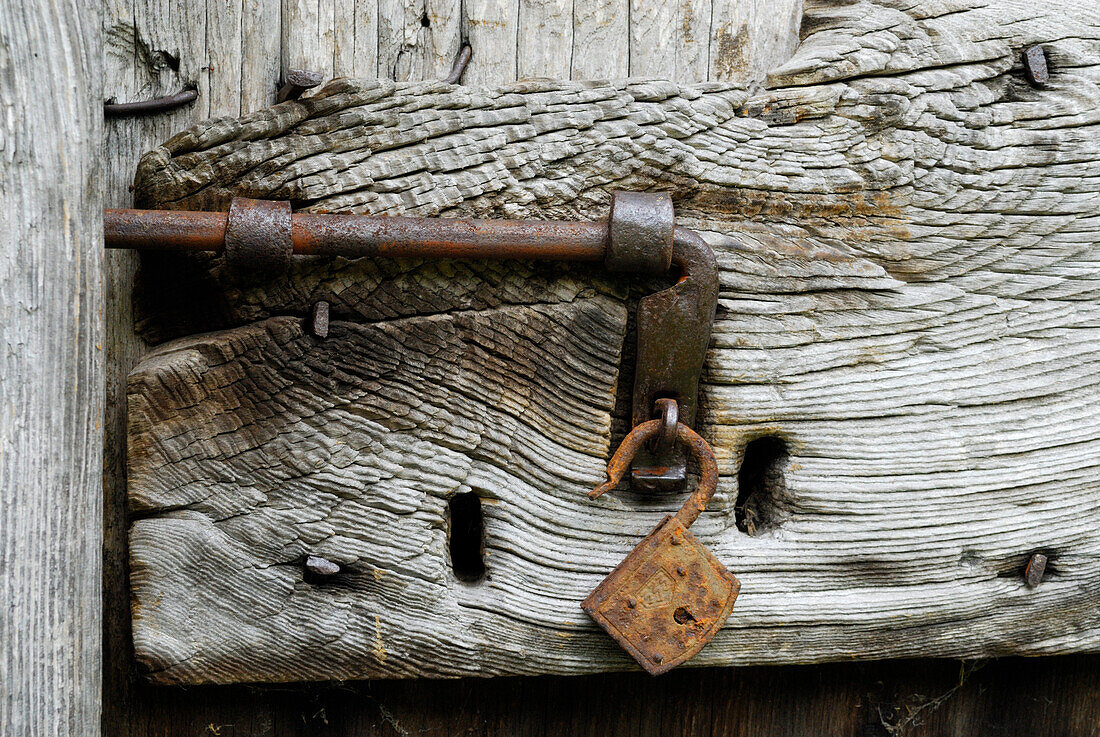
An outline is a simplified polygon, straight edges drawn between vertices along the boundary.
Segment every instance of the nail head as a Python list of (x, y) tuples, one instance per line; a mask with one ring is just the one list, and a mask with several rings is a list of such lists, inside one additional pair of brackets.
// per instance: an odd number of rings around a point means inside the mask
[(339, 565), (322, 557), (312, 555), (307, 557), (305, 565), (306, 570), (315, 575), (320, 576), (331, 576), (339, 573), (340, 569)]
[(330, 307), (328, 301), (318, 301), (313, 305), (309, 322), (309, 328), (312, 335), (319, 338), (323, 338), (327, 337), (329, 332), (330, 312)]
[(292, 69), (287, 72), (284, 82), (277, 93), (277, 102), (281, 102), (298, 99), (302, 93), (321, 84), (324, 77), (323, 73), (308, 70)]
[(1037, 87), (1045, 85), (1049, 80), (1049, 71), (1044, 48), (1039, 45), (1028, 47), (1023, 53), (1023, 60), (1025, 77), (1030, 84)]
[(1024, 575), (1025, 582), (1028, 587), (1033, 588), (1037, 587), (1041, 582), (1048, 560), (1046, 555), (1039, 553), (1035, 553), (1030, 558), (1025, 568)]

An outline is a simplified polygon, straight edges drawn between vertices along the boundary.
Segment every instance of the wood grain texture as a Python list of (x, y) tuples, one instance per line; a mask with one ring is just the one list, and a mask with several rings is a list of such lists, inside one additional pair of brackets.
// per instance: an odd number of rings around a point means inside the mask
[(680, 2), (649, 2), (645, 0), (630, 0), (630, 72), (631, 76), (691, 81), (708, 79), (709, 32), (712, 3), (707, 0), (684, 0)]
[(103, 402), (102, 317), (102, 198), (97, 183), (102, 125), (102, 33), (98, 7), (88, 3), (30, 0), (0, 5), (0, 98), (5, 108), (0, 131), (0, 233), (5, 245), (0, 257), (0, 536), (0, 732), (14, 737), (98, 735), (100, 692), (102, 438), (99, 425)]
[[(220, 23), (218, 16), (207, 16), (205, 0), (176, 0), (168, 4), (155, 0), (111, 0), (103, 6), (104, 70), (101, 97), (121, 101), (149, 99), (190, 87), (198, 88), (201, 96), (195, 104), (159, 115), (108, 119), (103, 127), (102, 157), (96, 188), (103, 193), (104, 207), (130, 207), (134, 201), (130, 189), (139, 155), (180, 129), (212, 115), (231, 115), (263, 108), (274, 102), (281, 66), (280, 0), (245, 0), (239, 30), (240, 88), (231, 85), (211, 86), (203, 82), (211, 74), (219, 74), (221, 56), (210, 56), (207, 51), (207, 25)], [(135, 334), (131, 295), (139, 259), (132, 253), (111, 250), (104, 255), (104, 341), (106, 400), (103, 407), (104, 466), (103, 687), (103, 735), (133, 735), (158, 718), (164, 707), (161, 696), (148, 694), (136, 686), (129, 607), (129, 571), (126, 539), (130, 523), (126, 500), (126, 378), (148, 346)], [(376, 35), (369, 46), (374, 52)]]
[(469, 85), (490, 86), (512, 81), (517, 78), (518, 29), (519, 9), (518, 0), (464, 0), (463, 4), (467, 37), (474, 53), (464, 76), (464, 82)]
[[(535, 77), (546, 77), (560, 79), (569, 79), (572, 71), (571, 60), (575, 49), (573, 40), (575, 3), (571, 0), (520, 0), (517, 22), (518, 30), (516, 43), (517, 57), (517, 77), (521, 79)], [(604, 58), (613, 49), (603, 49)]]
[(571, 79), (621, 79), (629, 76), (630, 65), (629, 0), (608, 0), (597, 3), (573, 3), (573, 47), (571, 57)]
[[(235, 120), (210, 121), (178, 135), (142, 159), (136, 196), (143, 205), (223, 208), (233, 192), (292, 199), (307, 209), (521, 217), (599, 217), (612, 187), (671, 189), (683, 222), (704, 231), (718, 254), (723, 290), (703, 387), (702, 423), (722, 466), (719, 496), (693, 529), (744, 582), (735, 615), (695, 664), (779, 663), (894, 656), (981, 656), (1097, 649), (1097, 388), (1091, 360), (1096, 347), (1097, 75), (1097, 19), (1080, 4), (1065, 1), (1037, 19), (1030, 4), (1008, 0), (991, 5), (902, 11), (885, 2), (806, 6), (804, 41), (761, 94), (731, 85), (522, 83), (497, 90), (337, 81), (310, 99)], [(332, 295), (346, 324), (442, 322), (510, 303), (517, 285), (480, 266), (455, 281), (416, 264), (301, 263), (289, 283), (231, 290), (214, 315), (148, 314), (147, 335), (239, 324), (226, 333), (165, 347), (135, 372), (132, 407), (175, 407), (151, 423), (144, 408), (132, 416), (132, 468), (150, 469), (130, 485), (143, 517), (132, 529), (138, 653), (164, 682), (282, 679), (325, 677), (581, 672), (627, 667), (629, 662), (575, 609), (577, 603), (676, 502), (617, 495), (594, 504), (576, 502), (602, 465), (614, 425), (565, 414), (548, 424), (515, 426), (513, 441), (538, 450), (554, 468), (532, 483), (501, 456), (473, 490), (487, 496), (487, 582), (458, 583), (448, 568), (441, 497), (458, 490), (444, 470), (480, 457), (444, 438), (467, 425), (414, 420), (409, 435), (447, 463), (402, 465), (381, 450), (315, 471), (307, 460), (336, 453), (323, 433), (273, 400), (205, 394), (250, 373), (216, 368), (224, 362), (258, 372), (299, 365), (274, 343), (265, 364), (251, 363), (259, 320), (304, 314), (310, 300)], [(404, 538), (369, 527), (375, 546), (340, 536), (346, 519), (319, 502), (325, 495), (392, 512), (435, 533)], [(788, 448), (738, 525), (738, 473), (749, 440), (780, 437)], [(347, 586), (315, 587), (293, 563), (313, 545), (356, 571)], [(1043, 42), (1055, 74), (1043, 91), (1023, 82), (1017, 51)], [(349, 380), (349, 429), (370, 436), (369, 400)], [(1019, 572), (1035, 550), (1051, 556), (1048, 579), (1027, 590)], [(587, 338), (603, 357), (618, 349), (625, 334), (607, 326)], [(402, 402), (419, 402), (439, 389), (431, 381), (404, 383)], [(307, 407), (315, 404), (316, 380), (301, 377), (288, 396)], [(199, 627), (186, 606), (198, 596), (216, 627)], [(515, 359), (514, 336), (505, 330), (489, 349)], [(564, 456), (550, 441), (585, 436), (577, 456)], [(325, 481), (291, 494), (284, 483), (315, 473)], [(536, 313), (559, 300), (553, 288), (518, 313)], [(279, 642), (281, 660), (256, 657), (255, 642)], [(463, 379), (488, 387), (497, 380), (488, 368)], [(224, 288), (226, 276), (215, 261), (203, 277)], [(425, 595), (393, 597), (397, 581)], [(565, 393), (554, 405), (574, 409), (580, 399)], [(217, 604), (228, 576), (235, 594)], [(184, 418), (207, 417), (184, 433)], [(285, 420), (294, 444), (279, 441)], [(414, 369), (397, 361), (392, 377)], [(389, 293), (382, 270), (398, 279)]]
[(446, 0), (414, 0), (413, 1), (379, 3), (379, 77), (403, 81), (443, 78), (449, 73), (461, 45), (461, 23), (460, 4)]

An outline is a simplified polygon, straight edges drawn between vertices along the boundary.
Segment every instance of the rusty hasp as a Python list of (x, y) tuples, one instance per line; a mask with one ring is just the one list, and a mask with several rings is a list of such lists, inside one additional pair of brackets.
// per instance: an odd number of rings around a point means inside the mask
[[(676, 438), (688, 448), (699, 464), (701, 477), (697, 487), (676, 515), (667, 515), (584, 601), (581, 607), (650, 673), (658, 675), (694, 657), (714, 636), (731, 613), (741, 584), (688, 530), (715, 493), (718, 473), (714, 455), (706, 441), (683, 423), (676, 424)], [(662, 432), (662, 419), (643, 422), (628, 434), (608, 465), (609, 480), (588, 494), (593, 499), (615, 487), (628, 469), (633, 455)]]
[[(637, 317), (637, 358), (632, 410), (632, 424), (636, 426), (652, 417), (656, 402), (662, 398), (673, 399), (678, 407), (678, 420), (689, 427), (695, 424), (700, 379), (717, 306), (718, 288), (717, 264), (712, 251), (702, 239), (692, 231), (677, 227), (673, 234), (672, 263), (681, 272), (677, 283), (671, 288), (643, 298), (639, 303)], [(687, 475), (686, 459), (682, 447), (660, 443), (653, 449), (641, 448), (634, 460), (631, 479), (632, 487), (639, 490), (675, 491), (683, 488)]]
[[(694, 425), (699, 381), (717, 304), (718, 283), (716, 259), (707, 244), (694, 232), (675, 225), (672, 198), (666, 193), (614, 192), (607, 221), (540, 221), (382, 217), (341, 214), (290, 213), (290, 203), (234, 198), (227, 213), (126, 210), (105, 211), (105, 240), (108, 248), (224, 252), (229, 266), (244, 279), (267, 278), (287, 265), (292, 254), (327, 256), (516, 259), (603, 262), (608, 270), (633, 273), (664, 274), (672, 267), (678, 272), (675, 285), (638, 301), (638, 346), (632, 409), (632, 426), (649, 420), (657, 399), (671, 399), (677, 404), (680, 423)], [(682, 448), (666, 441), (637, 453), (630, 483), (640, 490), (677, 490), (684, 487), (687, 461)]]

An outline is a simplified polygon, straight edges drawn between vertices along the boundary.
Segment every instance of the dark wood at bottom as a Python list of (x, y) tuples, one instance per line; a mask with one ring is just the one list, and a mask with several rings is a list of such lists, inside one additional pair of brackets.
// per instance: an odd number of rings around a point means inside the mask
[(1100, 657), (1071, 656), (1039, 659), (1011, 659), (962, 664), (951, 661), (901, 661), (774, 668), (686, 669), (655, 678), (639, 673), (483, 680), (357, 683), (343, 686), (170, 688), (134, 683), (128, 704), (107, 705), (104, 734), (161, 737), (216, 735), (224, 737), (467, 735), (490, 737), (612, 735), (616, 737), (653, 736), (825, 737), (968, 736), (1074, 737), (1100, 735)]

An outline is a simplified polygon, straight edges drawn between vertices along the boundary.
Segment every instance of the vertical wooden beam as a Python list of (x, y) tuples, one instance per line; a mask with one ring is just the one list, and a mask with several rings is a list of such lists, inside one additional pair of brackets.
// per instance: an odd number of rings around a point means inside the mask
[(0, 97), (6, 110), (0, 125), (0, 232), (0, 398), (0, 641), (0, 735), (88, 737), (99, 734), (102, 506), (102, 437), (100, 427), (103, 397), (102, 324), (102, 201), (98, 179), (102, 129), (102, 36), (99, 3), (79, 0), (25, 0), (0, 3)]
[[(378, 74), (379, 78), (408, 81), (446, 77), (450, 70), (461, 45), (461, 9), (459, 3), (448, 0), (402, 0), (378, 5), (377, 35), (378, 41)], [(356, 70), (355, 76), (370, 76), (365, 70)]]
[(708, 54), (711, 14), (711, 2), (703, 0), (687, 0), (681, 3), (651, 2), (647, 0), (630, 0), (630, 61), (629, 74), (633, 77), (652, 77), (683, 82), (707, 80)]
[(787, 61), (793, 53), (798, 41), (802, 12), (803, 0), (714, 0), (711, 11), (710, 34), (708, 60), (708, 81), (719, 81), (761, 83), (769, 70)]
[(573, 21), (574, 5), (573, 0), (520, 0), (518, 8), (517, 59), (517, 78), (546, 77), (560, 79), (570, 79), (574, 26)]
[(468, 40), (473, 49), (473, 56), (464, 77), (465, 84), (473, 86), (492, 86), (514, 81), (517, 73), (517, 40), (518, 0), (465, 0), (465, 9)]
[(600, 2), (574, 4), (573, 29), (573, 43), (570, 78), (578, 80), (593, 79), (620, 79), (629, 76), (629, 0), (608, 0)]

